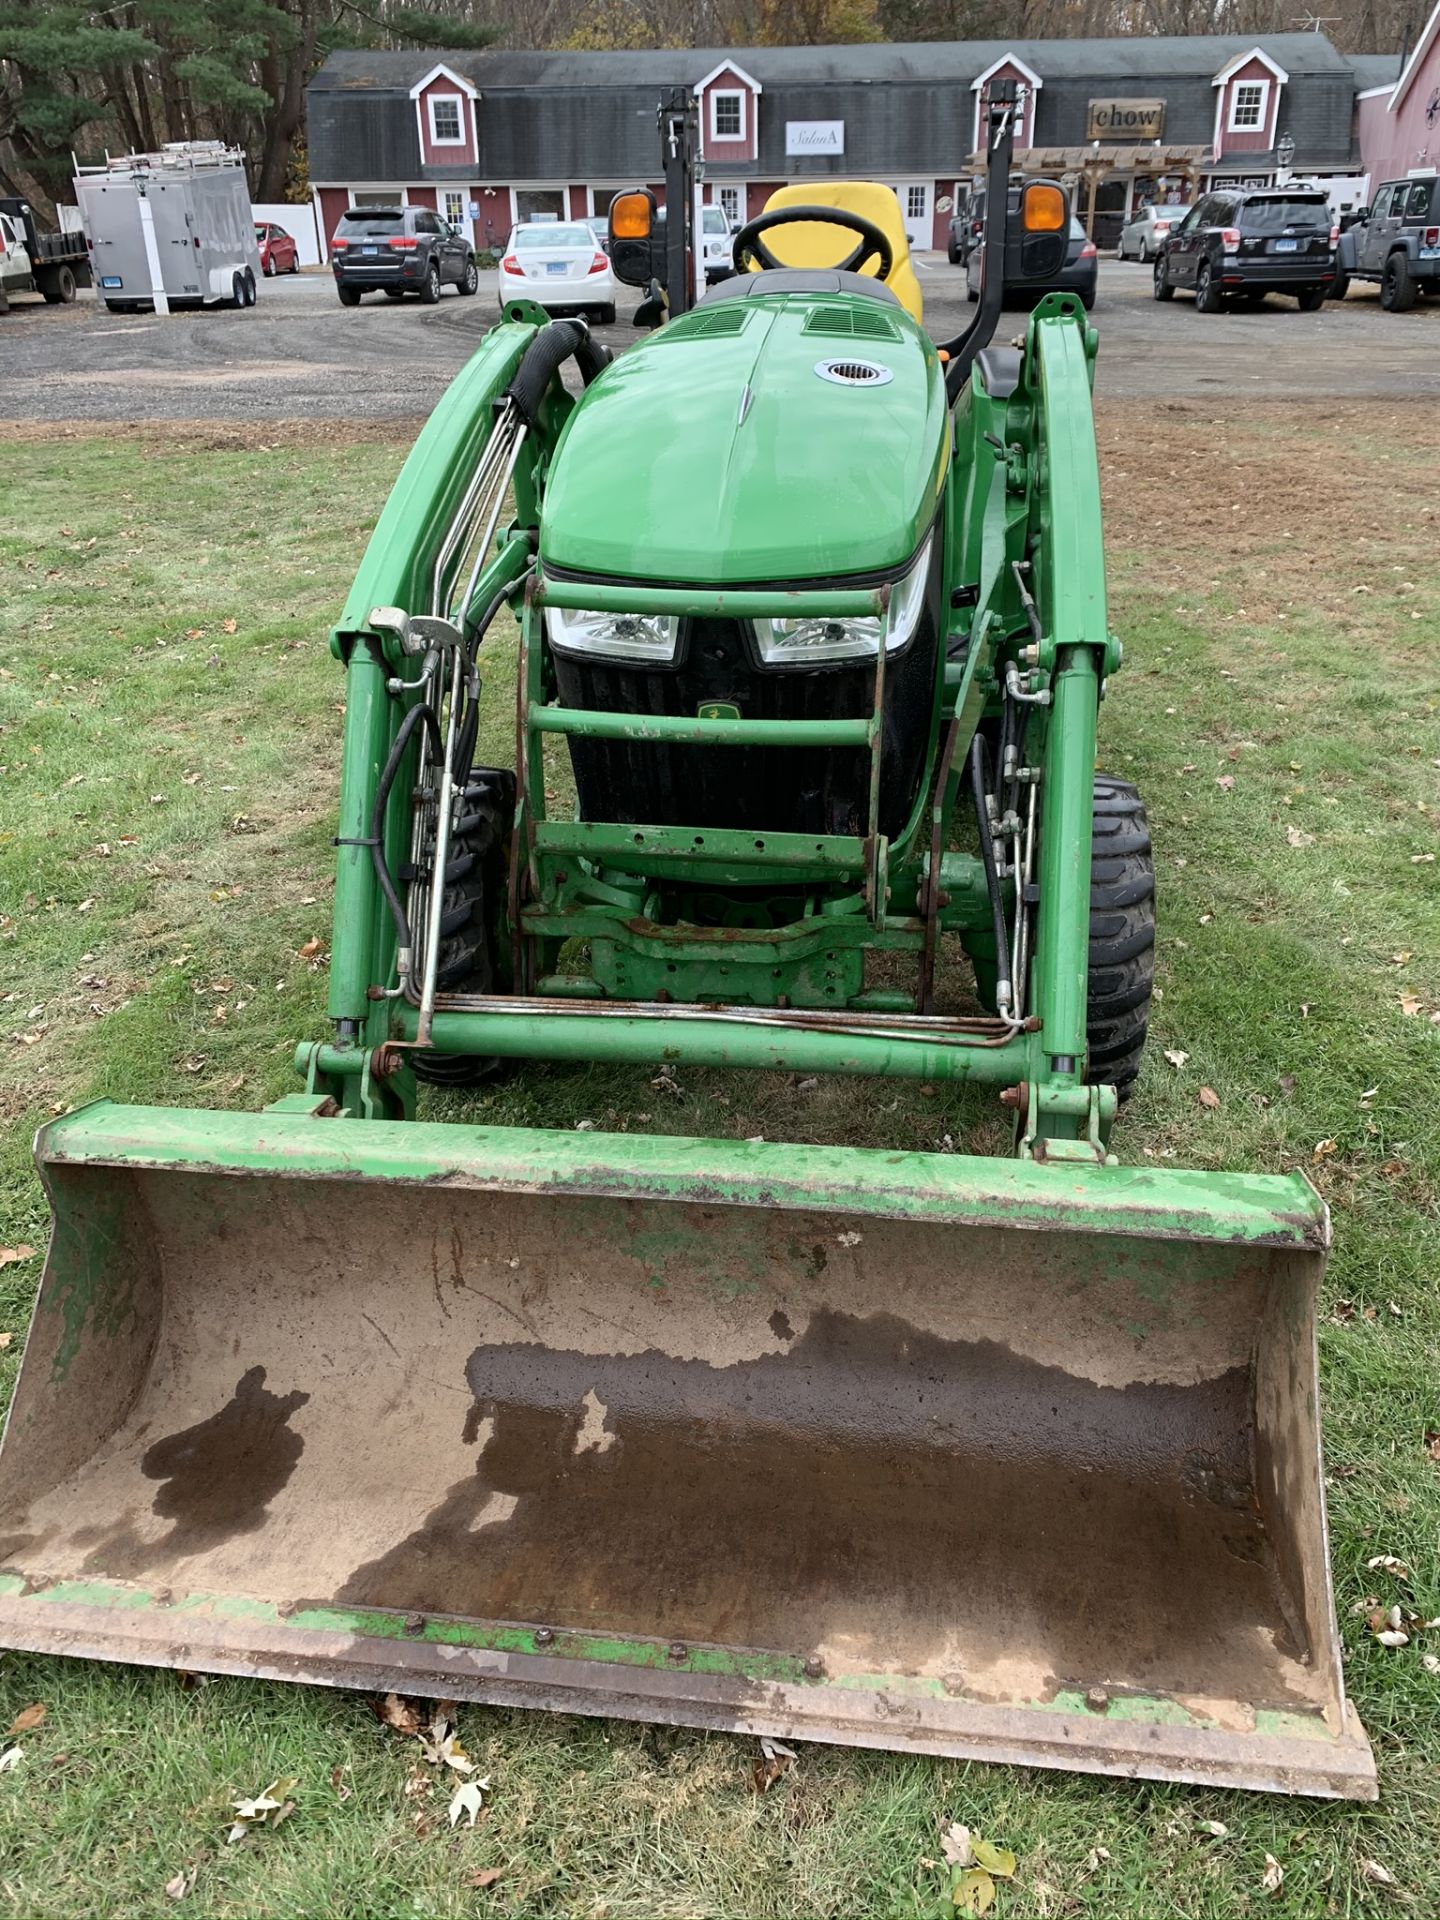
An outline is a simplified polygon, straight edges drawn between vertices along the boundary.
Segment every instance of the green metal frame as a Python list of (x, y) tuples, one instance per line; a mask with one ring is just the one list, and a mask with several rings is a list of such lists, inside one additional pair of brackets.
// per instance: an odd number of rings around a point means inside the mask
[[(881, 649), (869, 711), (850, 718), (800, 722), (579, 711), (557, 704), (541, 615), (546, 605), (704, 616), (876, 615), (887, 591), (846, 585), (798, 590), (606, 585), (529, 576), (520, 617), (513, 898), (517, 996), (508, 1003), (441, 997), (430, 1039), (441, 1052), (537, 1058), (701, 1062), (987, 1082), (1014, 1088), (1022, 1156), (1043, 1140), (1064, 1143), (1061, 1157), (1104, 1158), (1114, 1095), (1084, 1087), (1091, 794), (1099, 687), (1121, 658), (1107, 623), (1091, 386), (1096, 337), (1072, 297), (1048, 296), (1028, 321), (1019, 381), (1007, 396), (989, 394), (979, 369), (957, 406), (940, 510), (943, 622), (926, 763), (935, 773), (891, 843), (878, 832), (879, 750), (885, 660)], [(402, 664), (394, 638), (368, 626), (375, 605), (425, 611), (435, 551), (491, 430), (495, 404), (537, 329), (528, 317), (495, 328), (430, 419), (389, 500), (331, 643), (348, 676), (330, 1007), (338, 1038), (296, 1055), (312, 1093), (328, 1092), (350, 1113), (405, 1115), (414, 1109), (405, 1051), (416, 1042), (416, 1009), (395, 991), (395, 937), (364, 844), (381, 769), (405, 706), (385, 685)], [(994, 945), (983, 868), (975, 855), (945, 850), (931, 890), (931, 842), (946, 850), (969, 742), (1025, 646), (1052, 688), (1053, 706), (1034, 711), (1027, 755), (1042, 765), (1044, 809), (1035, 946), (1025, 1027), (916, 1019), (923, 996), (865, 984), (866, 957), (885, 952), (922, 960), (931, 944), (953, 934), (981, 961)], [(870, 817), (865, 834), (820, 837), (550, 819), (544, 795), (544, 741), (556, 736), (774, 751), (805, 746), (864, 748), (871, 756)], [(514, 479), (515, 514), (484, 563), (478, 598), (520, 581), (534, 562), (545, 478), (574, 403), (556, 380)], [(695, 925), (661, 901), (766, 886), (791, 908), (764, 924)], [(392, 871), (407, 857), (414, 769), (394, 781), (384, 830)], [(554, 960), (567, 939), (588, 942), (589, 972), (559, 973)], [(1043, 635), (1034, 648), (1014, 564), (1025, 562)]]

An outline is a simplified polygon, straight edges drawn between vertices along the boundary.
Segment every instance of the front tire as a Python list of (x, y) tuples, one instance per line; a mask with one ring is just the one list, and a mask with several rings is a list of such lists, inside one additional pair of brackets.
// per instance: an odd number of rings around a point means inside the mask
[(1416, 295), (1415, 284), (1409, 270), (1408, 258), (1401, 251), (1390, 254), (1385, 266), (1381, 286), (1381, 306), (1388, 312), (1406, 312), (1414, 306)]
[(1175, 290), (1169, 279), (1168, 260), (1166, 255), (1162, 254), (1157, 257), (1154, 268), (1153, 293), (1154, 300), (1163, 302), (1173, 300)]
[(1153, 988), (1155, 929), (1153, 857), (1150, 834), (1139, 792), (1131, 783), (1097, 774), (1093, 789), (1091, 890), (1089, 924), (1086, 1081), (1090, 1084), (1114, 1084), (1121, 1099), (1126, 1098), (1137, 1076), (1147, 1033)]
[[(516, 792), (515, 776), (505, 769), (473, 769), (452, 826), (451, 853), (447, 863), (437, 984), (441, 992), (502, 993), (510, 989), (508, 936), (505, 913), (509, 851)], [(417, 1051), (409, 1056), (418, 1079), (433, 1085), (455, 1088), (483, 1084), (506, 1070), (510, 1062), (500, 1058)]]

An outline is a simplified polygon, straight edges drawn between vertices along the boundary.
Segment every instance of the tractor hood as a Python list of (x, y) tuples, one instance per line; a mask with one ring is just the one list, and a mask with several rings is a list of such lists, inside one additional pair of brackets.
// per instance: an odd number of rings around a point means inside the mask
[(621, 356), (585, 393), (567, 424), (549, 474), (541, 523), (541, 560), (550, 567), (656, 583), (736, 584), (897, 571), (917, 548), (934, 513), (949, 445), (943, 372), (932, 345), (904, 312), (868, 299), (785, 296), (704, 304)]

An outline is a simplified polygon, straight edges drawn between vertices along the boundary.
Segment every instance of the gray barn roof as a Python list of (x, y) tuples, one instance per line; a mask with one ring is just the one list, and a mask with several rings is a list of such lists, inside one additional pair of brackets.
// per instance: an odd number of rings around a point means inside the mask
[[(692, 86), (723, 64), (735, 63), (762, 85), (758, 158), (749, 164), (709, 162), (710, 177), (958, 175), (974, 141), (973, 79), (1011, 52), (1041, 77), (1034, 138), (1040, 146), (1071, 146), (1084, 139), (1088, 100), (1096, 94), (1166, 95), (1166, 143), (1204, 145), (1213, 137), (1214, 76), (1226, 63), (1260, 45), (1290, 76), (1284, 119), (1301, 166), (1343, 165), (1351, 161), (1356, 68), (1319, 33), (1277, 35), (955, 42), (891, 45), (581, 52), (342, 51), (331, 54), (307, 90), (310, 171), (316, 183), (577, 181), (613, 185), (658, 178), (657, 101), (664, 90)], [(411, 88), (442, 63), (474, 85), (481, 94), (476, 163), (422, 164)], [(786, 122), (832, 119), (846, 122), (846, 154), (797, 160), (784, 154)]]
[(1398, 54), (1354, 54), (1347, 56), (1348, 63), (1355, 75), (1357, 90), (1364, 91), (1393, 84), (1398, 79), (1401, 68), (1402, 56)]
[(1011, 52), (1044, 78), (1156, 79), (1179, 75), (1211, 77), (1229, 59), (1258, 45), (1291, 74), (1350, 71), (1352, 63), (1320, 33), (1268, 35), (1166, 36), (1060, 40), (998, 40), (814, 47), (721, 48), (603, 52), (485, 50), (339, 51), (330, 54), (309, 86), (310, 93), (354, 89), (391, 89), (405, 93), (440, 61), (482, 89), (580, 89), (692, 85), (723, 62), (736, 62), (764, 87), (783, 84), (962, 83), (967, 89), (976, 75)]

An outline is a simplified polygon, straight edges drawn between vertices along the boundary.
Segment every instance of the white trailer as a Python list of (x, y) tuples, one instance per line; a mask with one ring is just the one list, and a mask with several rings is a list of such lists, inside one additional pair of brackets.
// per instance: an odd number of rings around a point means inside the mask
[(157, 153), (129, 155), (76, 171), (76, 196), (91, 238), (94, 282), (110, 311), (154, 310), (163, 314), (173, 307), (212, 305), (249, 306), (255, 303), (259, 263), (243, 153), (218, 141), (168, 144)]

